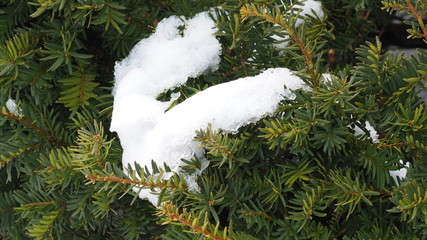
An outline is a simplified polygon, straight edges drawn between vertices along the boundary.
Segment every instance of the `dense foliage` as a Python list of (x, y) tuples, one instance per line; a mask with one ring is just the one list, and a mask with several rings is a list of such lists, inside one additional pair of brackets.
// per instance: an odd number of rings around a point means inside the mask
[[(427, 110), (417, 94), (425, 86), (427, 74), (427, 51), (420, 51), (413, 58), (385, 52), (377, 35), (387, 21), (388, 12), (402, 11), (413, 17), (407, 21), (410, 37), (423, 39), (427, 44), (427, 28), (422, 20), (427, 10), (427, 1), (408, 0), (364, 1), (340, 0), (323, 0), (325, 19), (310, 17), (298, 28), (293, 27), (299, 13), (290, 11), (299, 1), (283, 0), (198, 0), (146, 0), (142, 1), (84, 0), (0, 1), (0, 182), (0, 232), (3, 239), (290, 239), (424, 239), (427, 235)], [(152, 34), (159, 20), (171, 15), (191, 16), (215, 6), (222, 6), (212, 15), (218, 26), (217, 36), (223, 47), (221, 64), (217, 71), (190, 80), (184, 85), (174, 90), (181, 93), (178, 103), (209, 86), (246, 76), (252, 76), (269, 67), (286, 67), (298, 72), (312, 91), (296, 91), (296, 99), (283, 101), (275, 115), (245, 127), (235, 134), (227, 134), (208, 128), (198, 130), (196, 139), (206, 151), (210, 165), (198, 179), (200, 192), (188, 191), (183, 177), (175, 174), (170, 180), (162, 180), (158, 175), (169, 169), (165, 166), (130, 169), (128, 175), (123, 172), (120, 141), (108, 131), (113, 101), (111, 94), (114, 76), (114, 62), (124, 58), (138, 41)], [(132, 191), (133, 186), (156, 189), (163, 202), (156, 208)], [(398, 184), (391, 178), (390, 171), (402, 168), (409, 164), (407, 177)], [(274, 46), (274, 35), (289, 35), (286, 48), (279, 49)], [(200, 167), (200, 159), (188, 159), (184, 171), (191, 172)], [(370, 123), (379, 134), (378, 141), (372, 141), (365, 122)], [(158, 99), (168, 99), (172, 91), (166, 91)], [(322, 73), (331, 73), (331, 78), (324, 77)], [(18, 105), (11, 108), (11, 98)], [(356, 127), (366, 134), (357, 134)]]

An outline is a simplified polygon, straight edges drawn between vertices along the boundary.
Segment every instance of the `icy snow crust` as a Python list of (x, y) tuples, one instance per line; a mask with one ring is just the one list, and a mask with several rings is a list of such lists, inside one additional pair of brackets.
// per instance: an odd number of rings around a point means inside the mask
[[(258, 76), (242, 78), (231, 82), (216, 85), (198, 93), (166, 112), (171, 102), (161, 102), (156, 100), (156, 96), (165, 90), (185, 83), (189, 77), (196, 77), (208, 70), (217, 70), (220, 59), (221, 45), (213, 35), (215, 31), (213, 22), (206, 13), (200, 13), (193, 18), (184, 22), (178, 17), (174, 16), (163, 20), (159, 23), (155, 33), (137, 44), (127, 58), (116, 64), (115, 71), (114, 104), (113, 116), (110, 130), (118, 133), (123, 149), (123, 165), (138, 163), (142, 167), (147, 166), (150, 170), (152, 159), (161, 167), (165, 163), (175, 172), (179, 172), (183, 163), (180, 159), (190, 159), (195, 155), (202, 158), (203, 152), (193, 140), (196, 130), (204, 129), (211, 123), (213, 128), (229, 132), (237, 131), (239, 127), (257, 121), (266, 116), (274, 113), (279, 102), (285, 98), (292, 99), (296, 97), (290, 90), (298, 89), (303, 87), (303, 81), (289, 70), (284, 68), (268, 69)], [(151, 194), (148, 189), (143, 189), (139, 194), (141, 198), (148, 198), (153, 204), (157, 204), (157, 196)], [(187, 176), (186, 180), (190, 190), (197, 190), (199, 186), (195, 182), (195, 176)], [(187, 27), (181, 35), (178, 29), (183, 23)]]

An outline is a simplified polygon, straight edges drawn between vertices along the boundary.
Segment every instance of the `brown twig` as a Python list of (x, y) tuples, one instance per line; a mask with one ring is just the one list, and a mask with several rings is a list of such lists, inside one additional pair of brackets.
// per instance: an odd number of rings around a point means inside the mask
[(427, 40), (427, 30), (425, 26), (424, 27), (423, 17), (423, 13), (418, 13), (415, 8), (410, 1), (407, 0), (406, 2), (408, 6), (408, 8), (407, 8), (416, 19), (418, 23), (420, 26), (422, 32), (422, 36)]
[(49, 201), (51, 202), (38, 202), (25, 204), (20, 207), (27, 207), (40, 206), (49, 205), (53, 205), (57, 202), (53, 201)]
[(289, 28), (288, 30), (288, 34), (289, 32), (291, 38), (297, 43), (301, 50), (305, 58), (306, 64), (307, 62), (307, 67), (306, 67), (309, 71), (310, 73), (311, 81), (315, 87), (318, 87), (319, 85), (317, 80), (316, 71), (313, 65), (311, 52), (297, 35), (293, 29)]
[(426, 42), (427, 40), (427, 27), (426, 29), (423, 19), (423, 15), (425, 15), (421, 12), (417, 12), (417, 11), (410, 1), (411, 0), (406, 0), (405, 3), (406, 1), (407, 6), (401, 5), (394, 5), (388, 6), (392, 9), (402, 9), (410, 12), (411, 14), (417, 21), (420, 26), (422, 32), (421, 36), (425, 38)]
[(399, 142), (397, 143), (384, 144), (380, 144), (376, 147), (381, 148), (387, 147), (402, 146), (409, 146), (413, 147), (416, 146), (416, 145), (412, 143), (407, 143)]

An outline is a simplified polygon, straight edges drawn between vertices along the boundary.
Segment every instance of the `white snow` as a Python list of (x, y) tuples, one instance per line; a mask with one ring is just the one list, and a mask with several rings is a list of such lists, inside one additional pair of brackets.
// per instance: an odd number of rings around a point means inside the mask
[[(120, 62), (116, 62), (115, 71), (114, 104), (113, 117), (110, 130), (118, 132), (124, 149), (137, 142), (141, 142), (134, 137), (141, 138), (150, 129), (154, 127), (158, 119), (170, 104), (156, 101), (155, 97), (166, 89), (180, 85), (186, 82), (189, 77), (196, 77), (209, 69), (217, 69), (220, 59), (221, 45), (213, 35), (215, 31), (213, 22), (205, 11), (185, 22), (175, 15), (159, 22), (155, 33), (148, 38), (141, 41), (135, 46), (127, 58)], [(179, 26), (186, 26), (182, 37), (179, 33)]]
[[(322, 9), (322, 5), (321, 2), (313, 0), (307, 0), (303, 1), (298, 1), (302, 4), (300, 5), (296, 5), (293, 10), (295, 15), (299, 10), (299, 17), (295, 23), (295, 27), (299, 27), (304, 21), (305, 20), (300, 17), (306, 18), (305, 17), (315, 16), (315, 13), (319, 18), (320, 19), (324, 19), (324, 13)], [(283, 48), (287, 47), (288, 43), (286, 40), (290, 38), (287, 35), (283, 36), (273, 35), (272, 37), (275, 41), (279, 42), (273, 45), (277, 48)]]
[[(379, 136), (376, 130), (371, 124), (369, 121), (365, 121), (365, 125), (364, 129), (368, 131), (369, 133), (369, 134), (368, 138), (372, 140), (372, 143), (379, 143), (379, 139), (378, 141)], [(335, 77), (335, 76), (328, 73), (323, 73), (322, 76), (322, 80), (327, 83), (331, 82), (333, 77)], [(355, 132), (355, 136), (362, 136), (366, 135), (364, 131), (360, 128), (357, 126), (356, 125), (353, 129)], [(349, 126), (347, 127), (351, 128), (353, 127)], [(358, 123), (360, 123), (359, 120)]]
[[(409, 163), (410, 162), (406, 163), (404, 168), (401, 168), (397, 170), (391, 171), (389, 171), (390, 175), (393, 179), (395, 181), (396, 185), (399, 185), (398, 179), (396, 178), (403, 179), (405, 178), (407, 173), (407, 168), (409, 167)], [(401, 159), (400, 162), (401, 163), (403, 164), (403, 162)]]
[[(379, 137), (378, 133), (377, 132), (374, 128), (370, 123), (369, 121), (365, 121), (365, 128), (369, 133), (368, 139), (369, 138), (371, 139), (373, 143), (379, 143), (378, 137)], [(357, 126), (354, 127), (355, 135), (357, 136), (361, 136), (365, 135), (365, 132)]]
[[(319, 19), (323, 19), (324, 17), (324, 13), (322, 9), (322, 5), (320, 1), (311, 0), (307, 0), (301, 3), (304, 4), (300, 7), (301, 6), (296, 7), (302, 12), (299, 12), (299, 16), (306, 17), (313, 16), (314, 18), (313, 10), (315, 13), (319, 18)], [(301, 25), (303, 23), (303, 19), (298, 19), (296, 22), (296, 27)]]
[[(276, 111), (278, 103), (285, 98), (294, 99), (295, 95), (290, 91), (303, 87), (303, 81), (289, 70), (285, 68), (268, 69), (258, 76), (243, 78), (211, 87), (192, 96), (165, 113), (171, 102), (161, 102), (156, 100), (156, 96), (165, 90), (185, 83), (189, 77), (195, 77), (207, 71), (216, 69), (219, 62), (220, 44), (212, 34), (215, 33), (214, 24), (206, 13), (200, 13), (193, 18), (185, 22), (186, 28), (183, 36), (179, 35), (177, 27), (184, 24), (178, 17), (171, 17), (160, 22), (155, 34), (137, 44), (128, 57), (121, 62), (116, 63), (115, 74), (114, 103), (113, 117), (110, 130), (118, 133), (123, 149), (123, 166), (135, 163), (150, 168), (153, 159), (161, 168), (165, 162), (173, 172), (180, 173), (180, 167), (184, 164), (180, 159), (191, 159), (194, 155), (203, 158), (203, 150), (198, 147), (199, 143), (193, 140), (196, 130), (205, 129), (210, 123), (213, 129), (218, 129), (229, 132), (235, 132), (242, 126), (255, 122), (268, 115), (272, 114)], [(142, 189), (138, 195), (142, 198), (147, 198), (152, 204), (157, 204), (157, 196), (150, 194), (150, 190)], [(196, 191), (198, 187), (195, 181), (196, 175), (185, 176), (190, 191)], [(173, 95), (172, 101), (178, 97)], [(208, 165), (205, 160), (204, 167)]]
[(273, 113), (277, 108), (278, 103), (285, 97), (290, 98), (296, 97), (290, 91), (284, 88), (284, 84), (290, 89), (296, 89), (302, 87), (303, 81), (299, 78), (292, 75), (292, 72), (284, 68), (278, 68), (268, 70), (258, 76), (242, 78), (231, 82), (216, 85), (196, 94), (157, 118), (154, 126), (149, 123), (150, 131), (144, 132), (145, 137), (138, 149), (140, 150), (136, 154), (140, 156), (143, 153), (146, 161), (153, 159), (161, 166), (164, 162), (168, 163), (172, 170), (177, 172), (181, 163), (181, 158), (188, 159), (192, 158), (193, 154), (202, 155), (201, 149), (197, 148), (198, 143), (193, 141), (196, 130), (205, 129), (210, 122), (213, 129), (221, 129), (224, 131), (233, 132), (237, 131), (239, 127), (257, 121), (263, 117)]
[(333, 75), (332, 75), (329, 73), (324, 73), (323, 72), (322, 77), (321, 79), (325, 82), (331, 82), (332, 80)]
[[(155, 33), (148, 38), (141, 41), (135, 46), (128, 57), (120, 62), (116, 63), (115, 72), (115, 97), (119, 98), (133, 93), (142, 94), (146, 96), (154, 97), (167, 88), (180, 85), (186, 82), (188, 77), (196, 77), (208, 69), (216, 69), (219, 65), (221, 46), (217, 39), (212, 35), (215, 31), (215, 25), (206, 12), (196, 15), (193, 19), (183, 22), (180, 17), (172, 16), (159, 22)], [(181, 37), (178, 27), (186, 26)], [(134, 88), (126, 87), (118, 87), (121, 85), (127, 85), (134, 86)]]
[(8, 99), (6, 103), (6, 107), (10, 113), (20, 116), (22, 115), (22, 110), (17, 106), (16, 101), (12, 99)]
[(371, 122), (367, 121), (365, 122), (365, 126), (368, 131), (370, 135), (369, 137), (371, 138), (373, 143), (379, 143), (378, 136), (379, 138), (379, 136), (377, 132), (370, 123)]
[[(402, 179), (406, 178), (407, 170), (408, 166), (409, 168), (409, 163), (406, 163), (405, 167), (400, 169), (396, 170), (389, 171), (390, 175), (398, 186), (399, 183), (397, 179), (397, 178)], [(379, 143), (378, 137), (379, 137), (378, 133), (370, 123), (371, 122), (367, 121), (365, 123), (365, 128), (369, 133), (368, 139), (369, 138), (371, 139), (373, 143)], [(361, 136), (365, 135), (365, 132), (357, 126), (354, 129), (356, 137), (357, 136)], [(403, 164), (402, 160), (399, 161)]]

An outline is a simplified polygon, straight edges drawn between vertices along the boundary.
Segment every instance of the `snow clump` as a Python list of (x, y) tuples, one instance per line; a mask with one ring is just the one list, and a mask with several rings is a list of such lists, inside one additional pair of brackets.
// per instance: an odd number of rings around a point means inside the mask
[[(395, 181), (396, 185), (399, 185), (398, 177), (399, 179), (403, 179), (406, 178), (407, 170), (409, 166), (409, 162), (407, 162), (404, 168), (401, 168), (397, 170), (389, 171), (390, 175), (393, 179)], [(400, 163), (403, 164), (403, 162), (404, 161), (400, 160)]]
[[(368, 139), (369, 137), (372, 141), (372, 143), (379, 143), (379, 139), (378, 141), (379, 136), (377, 132), (373, 126), (371, 125), (369, 121), (365, 121), (365, 128), (369, 133)], [(365, 132), (357, 126), (354, 127), (355, 135), (357, 136), (361, 136), (365, 135)]]
[[(209, 70), (216, 70), (219, 65), (221, 48), (220, 44), (213, 34), (215, 32), (214, 23), (209, 17), (208, 13), (204, 12), (185, 22), (178, 17), (173, 16), (159, 22), (156, 32), (150, 37), (138, 43), (127, 58), (117, 63), (115, 69), (114, 108), (110, 130), (118, 133), (123, 150), (122, 162), (124, 166), (137, 164), (150, 168), (153, 159), (159, 167), (166, 163), (172, 171), (178, 173), (184, 164), (180, 159), (191, 159), (194, 155), (203, 158), (203, 150), (198, 147), (199, 143), (193, 140), (198, 129), (205, 129), (210, 123), (213, 129), (218, 129), (229, 132), (235, 132), (242, 126), (255, 122), (266, 116), (273, 114), (277, 109), (279, 102), (286, 98), (294, 100), (295, 96), (290, 90), (302, 88), (304, 83), (301, 79), (285, 68), (268, 69), (259, 75), (240, 79), (211, 87), (192, 96), (170, 110), (166, 111), (172, 102), (163, 102), (156, 100), (156, 96), (165, 90), (184, 84), (189, 77), (196, 77)], [(158, 197), (150, 193), (149, 189), (144, 189), (139, 192), (140, 198), (146, 198), (156, 206)], [(190, 191), (197, 191), (198, 187), (194, 175), (185, 177)], [(178, 28), (184, 24), (186, 28), (181, 35)], [(169, 178), (172, 174), (165, 174), (164, 179)]]

